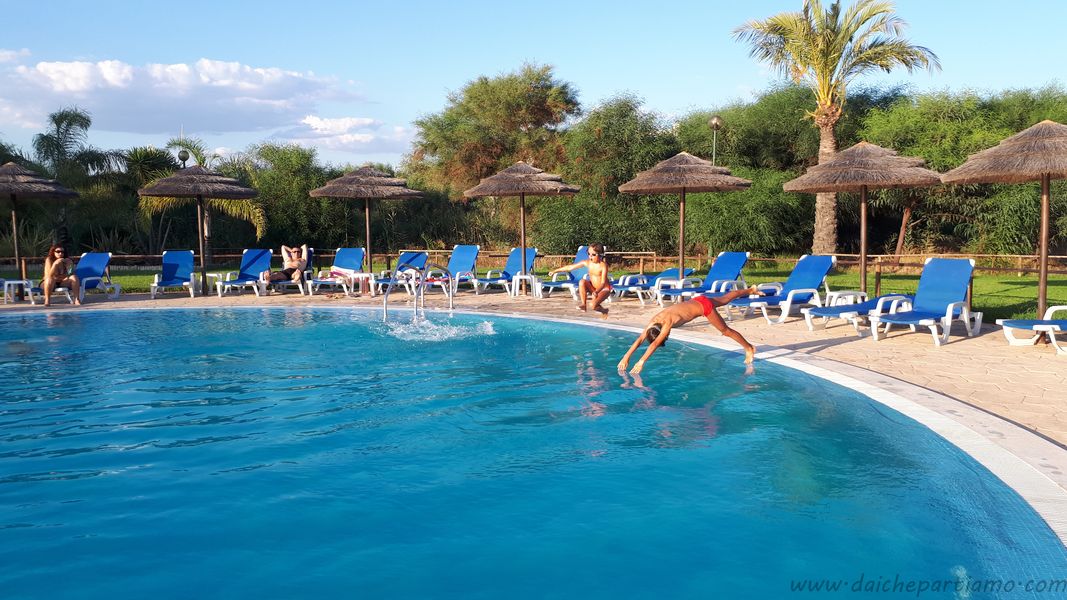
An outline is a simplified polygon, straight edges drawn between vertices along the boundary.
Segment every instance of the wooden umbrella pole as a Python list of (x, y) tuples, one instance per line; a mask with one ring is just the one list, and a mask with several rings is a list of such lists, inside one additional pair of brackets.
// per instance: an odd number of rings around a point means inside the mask
[(684, 187), (681, 190), (679, 205), (679, 248), (678, 271), (678, 279), (684, 278), (684, 259), (685, 237), (685, 211), (686, 191)]
[(866, 293), (867, 289), (867, 216), (868, 190), (867, 186), (862, 186), (860, 196), (860, 291)]
[(370, 226), (370, 199), (365, 197), (365, 239), (367, 263), (367, 270), (369, 273), (373, 273), (373, 256), (371, 247)]
[(1043, 318), (1047, 307), (1048, 248), (1049, 242), (1050, 198), (1050, 174), (1043, 174), (1041, 182), (1042, 189), (1040, 217), (1039, 252), (1040, 256), (1038, 294), (1038, 308), (1037, 319)]
[[(526, 235), (525, 212), (525, 194), (520, 192), (520, 244), (521, 248), (520, 263), (520, 274), (526, 275), (525, 256), (526, 258)], [(524, 296), (526, 293), (525, 279), (520, 282)]]
[(202, 195), (197, 195), (197, 215), (198, 235), (201, 269), (201, 286), (202, 294), (207, 295), (209, 291), (207, 280), (205, 249), (204, 224), (203, 216), (204, 214), (204, 203)]
[(11, 215), (13, 248), (15, 259), (15, 270), (19, 272), (21, 279), (26, 279), (26, 272), (21, 260), (20, 251), (18, 243), (17, 218), (16, 197), (16, 193), (11, 193), (10, 198), (12, 206)]

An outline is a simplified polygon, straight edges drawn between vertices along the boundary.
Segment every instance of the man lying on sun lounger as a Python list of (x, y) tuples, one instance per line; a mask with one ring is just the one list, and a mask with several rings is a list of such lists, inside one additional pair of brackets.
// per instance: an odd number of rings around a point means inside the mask
[(587, 311), (588, 295), (594, 295), (593, 310), (604, 314), (608, 314), (608, 309), (601, 306), (604, 301), (613, 291), (604, 255), (604, 248), (602, 244), (596, 243), (589, 246), (588, 259), (549, 271), (550, 276), (560, 272), (568, 272), (583, 267), (588, 268), (588, 279), (583, 278), (579, 283), (578, 292), (581, 302), (579, 309), (583, 311)]
[(268, 271), (263, 274), (265, 280), (269, 282), (286, 281), (290, 280), (299, 284), (302, 280), (304, 270), (307, 266), (308, 248), (306, 244), (299, 247), (289, 247), (284, 245), (280, 248), (283, 260), (283, 270), (274, 272)]
[(717, 312), (716, 308), (727, 304), (736, 298), (763, 294), (755, 285), (751, 287), (732, 291), (715, 298), (699, 295), (690, 300), (674, 304), (654, 315), (647, 326), (636, 339), (617, 366), (620, 371), (626, 371), (630, 359), (639, 346), (645, 341), (649, 341), (649, 347), (629, 372), (635, 375), (640, 373), (649, 357), (660, 347), (664, 345), (673, 327), (687, 323), (703, 315), (719, 332), (740, 344), (745, 349), (745, 364), (753, 363), (755, 348), (739, 333), (728, 326)]

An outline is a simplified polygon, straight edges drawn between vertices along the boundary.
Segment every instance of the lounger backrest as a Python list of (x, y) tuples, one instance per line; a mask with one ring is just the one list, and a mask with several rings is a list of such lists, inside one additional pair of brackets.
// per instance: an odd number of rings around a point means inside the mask
[(401, 254), (397, 261), (396, 266), (397, 270), (405, 270), (412, 269), (421, 270), (425, 268), (428, 257), (427, 252), (408, 251)]
[(975, 261), (967, 259), (930, 258), (925, 263), (913, 304), (915, 311), (944, 313), (949, 304), (965, 300)]
[[(81, 282), (86, 282), (86, 278), (102, 278), (109, 264), (112, 254), (109, 252), (91, 252), (82, 254), (75, 268), (74, 273)], [(93, 289), (97, 287), (99, 281), (92, 281), (84, 283), (85, 289)]]
[(453, 250), (447, 266), (449, 272), (453, 274), (462, 273), (470, 273), (475, 271), (477, 257), (481, 246), (475, 245), (456, 245)]
[(589, 259), (589, 250), (588, 246), (582, 246), (578, 247), (573, 263), (578, 263)]
[(818, 289), (835, 263), (835, 257), (824, 255), (805, 255), (800, 258), (783, 287), (781, 294), (784, 295), (795, 289)]
[(526, 248), (526, 256), (525, 273), (532, 273), (534, 269), (534, 265), (538, 250), (537, 248)]
[(720, 252), (709, 269), (706, 279), (708, 282), (725, 280), (730, 281), (739, 280), (741, 272), (749, 257), (749, 253), (745, 252)]
[(187, 281), (191, 279), (194, 269), (194, 254), (192, 250), (172, 250), (170, 251), (164, 251), (162, 255), (162, 266), (160, 278), (161, 281), (173, 281), (178, 280)]
[(358, 248), (337, 248), (336, 251), (333, 266), (337, 268), (357, 272), (363, 271), (363, 264), (365, 256), (365, 248), (360, 247)]
[(268, 249), (244, 249), (238, 276), (239, 279), (258, 279), (261, 273), (270, 269), (270, 265), (272, 256), (272, 251)]

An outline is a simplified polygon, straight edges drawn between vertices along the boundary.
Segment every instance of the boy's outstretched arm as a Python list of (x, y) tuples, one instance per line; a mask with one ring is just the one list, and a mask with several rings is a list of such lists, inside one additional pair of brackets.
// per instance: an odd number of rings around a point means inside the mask
[(550, 270), (548, 273), (550, 275), (561, 272), (569, 272), (583, 266), (587, 266), (588, 260), (584, 260), (577, 263), (574, 263)]
[(627, 369), (629, 361), (633, 354), (648, 334), (647, 330), (641, 332), (620, 361), (617, 366), (619, 371), (624, 371)]
[(655, 339), (650, 342), (649, 347), (629, 372), (633, 375), (639, 374), (642, 370), (645, 364), (650, 357), (666, 340), (669, 334), (671, 327), (670, 323), (663, 325), (660, 333)]

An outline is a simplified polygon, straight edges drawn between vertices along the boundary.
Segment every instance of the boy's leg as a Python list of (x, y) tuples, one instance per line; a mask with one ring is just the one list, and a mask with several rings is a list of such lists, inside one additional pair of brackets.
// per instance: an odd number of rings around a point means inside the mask
[(605, 285), (596, 290), (593, 307), (592, 307), (594, 311), (602, 312), (605, 314), (609, 311), (602, 307), (602, 304), (612, 292), (610, 285)]
[(733, 340), (743, 347), (746, 355), (745, 362), (750, 364), (753, 359), (755, 348), (738, 332), (729, 327), (714, 308), (706, 316), (710, 324), (725, 336)]
[(751, 286), (747, 288), (735, 289), (721, 296), (709, 298), (715, 307), (723, 306), (735, 299), (761, 293), (756, 286)]
[(582, 279), (579, 284), (580, 310), (587, 311), (588, 294), (593, 292), (591, 282), (587, 279)]

